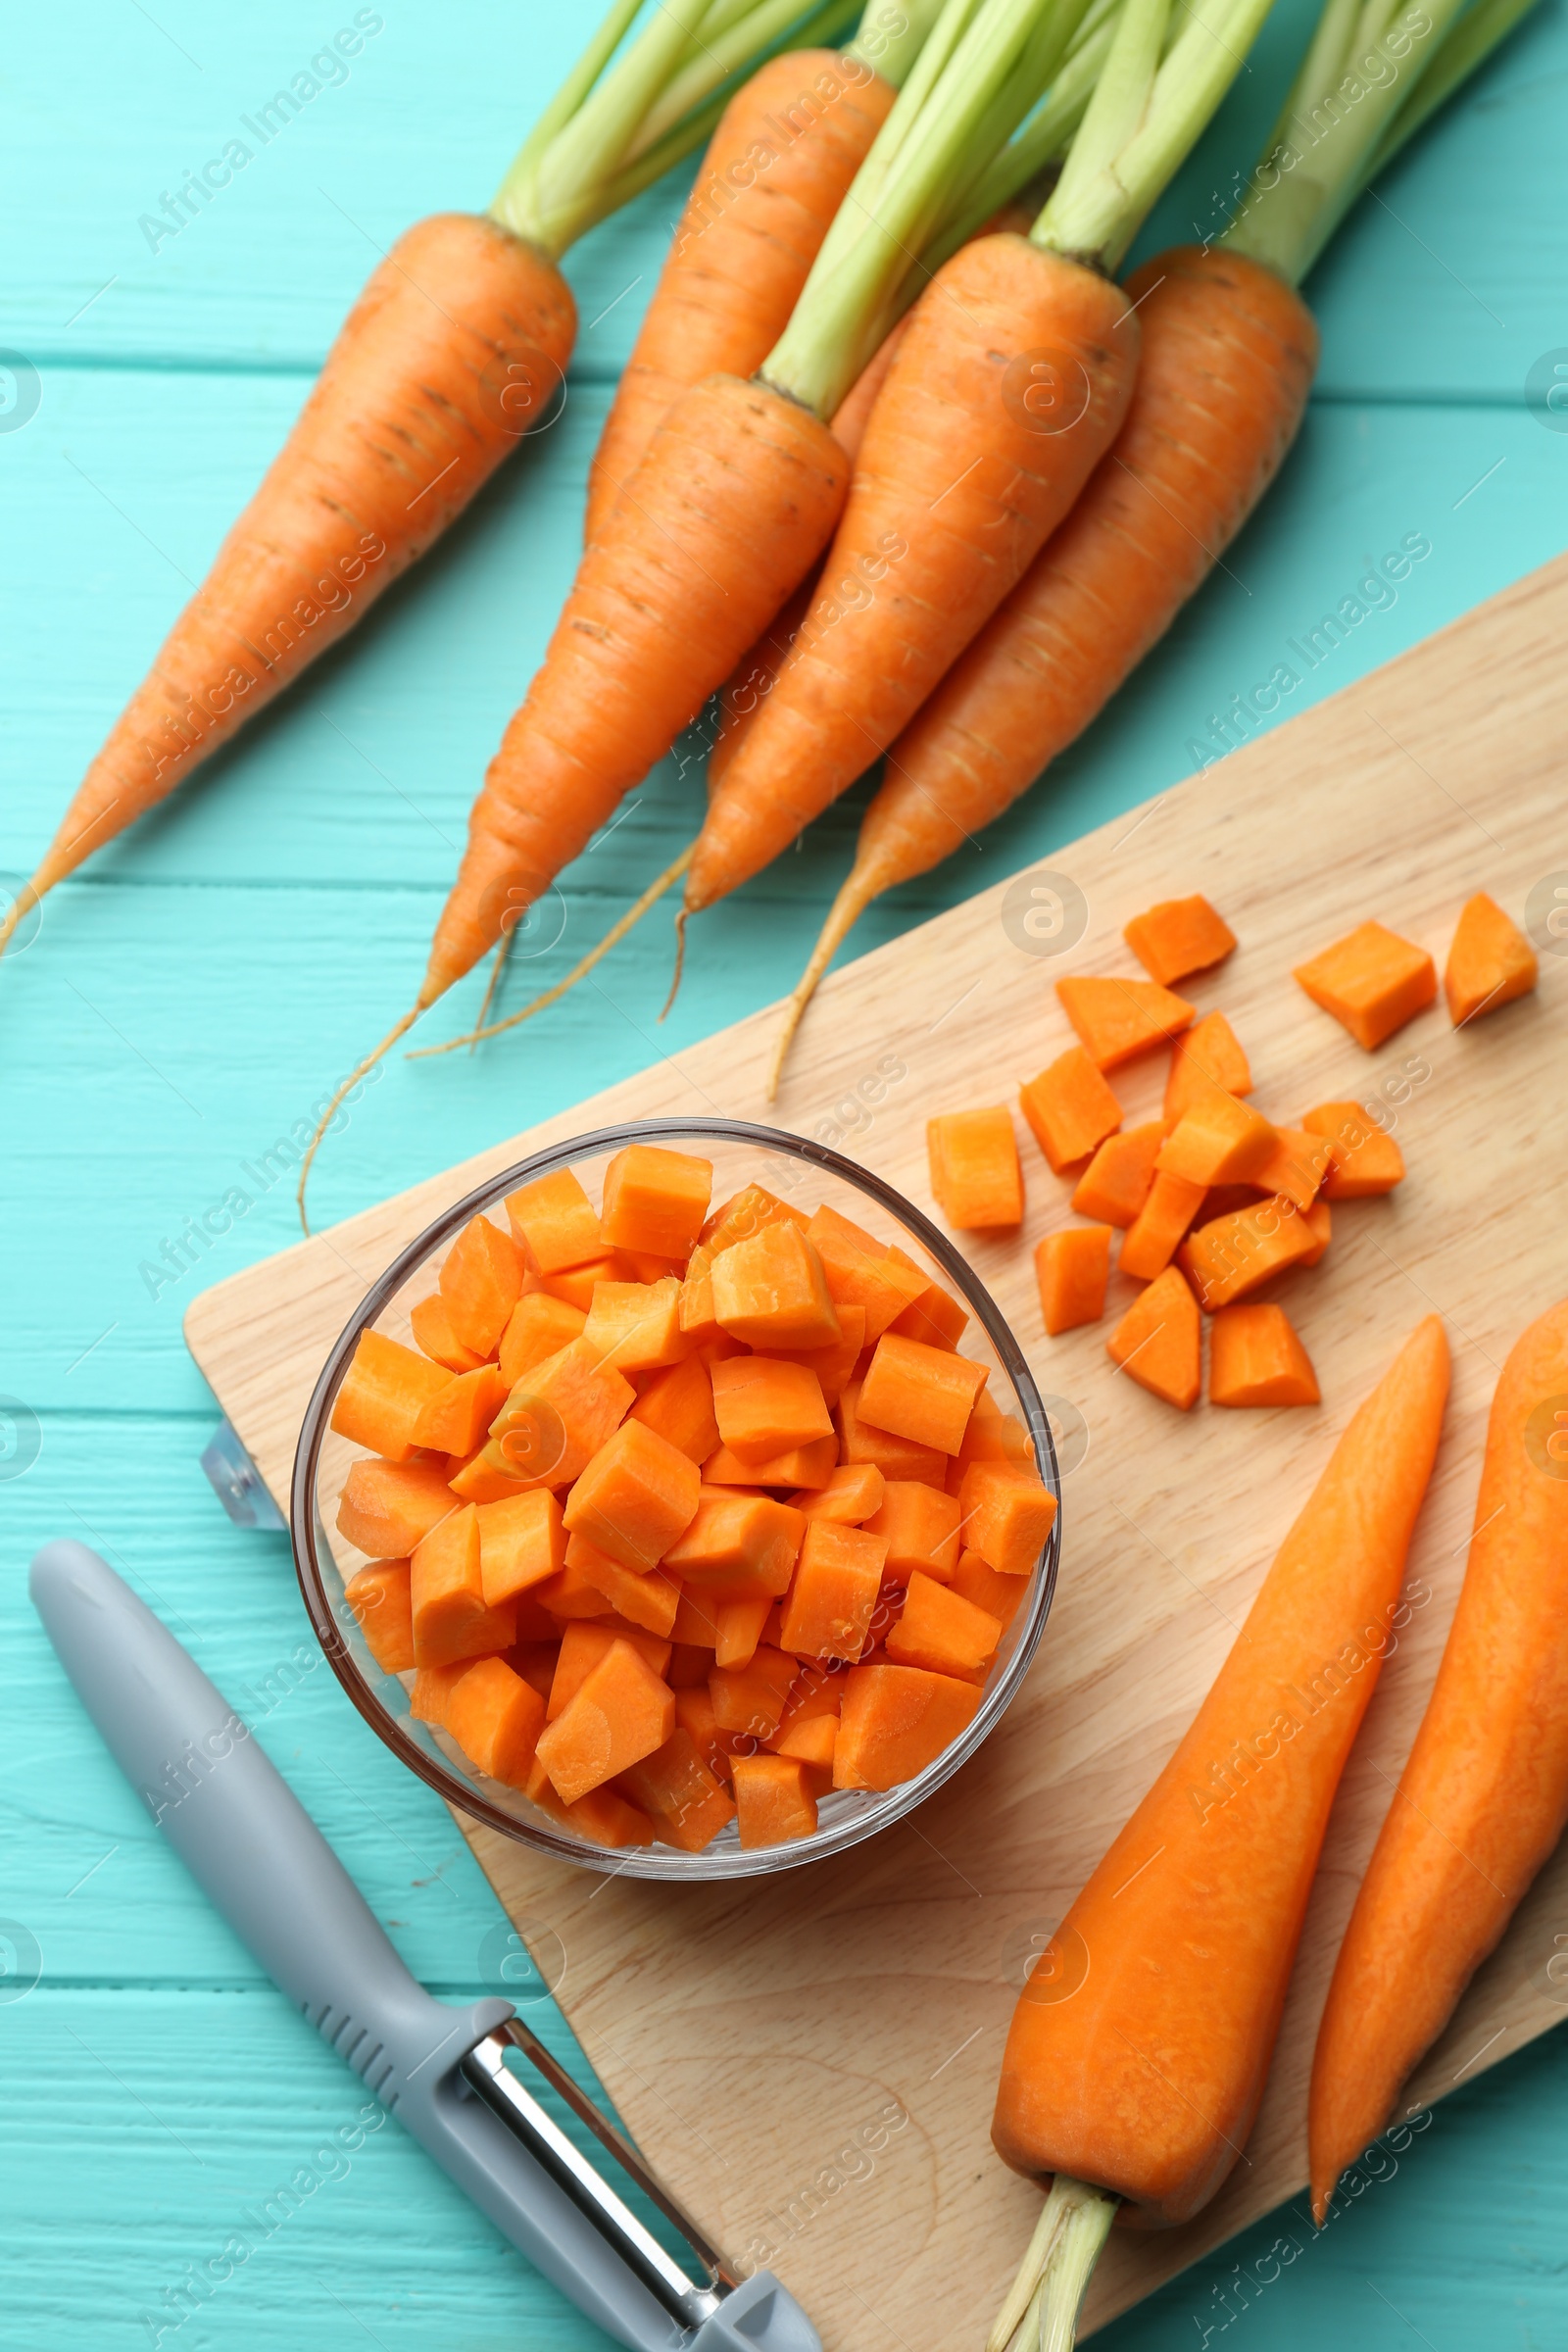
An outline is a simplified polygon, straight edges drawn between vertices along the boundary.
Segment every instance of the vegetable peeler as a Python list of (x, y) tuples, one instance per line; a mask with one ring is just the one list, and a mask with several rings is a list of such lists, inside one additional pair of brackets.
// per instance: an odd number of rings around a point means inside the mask
[[(29, 1592), (65, 1670), (118, 1763), (202, 1888), (276, 1984), (436, 2162), (544, 2276), (628, 2352), (822, 2352), (813, 2325), (769, 2271), (740, 2280), (624, 2137), (499, 1996), (460, 2007), (435, 1999), (409, 1972), (325, 1839), (239, 1718), (166, 1627), (97, 1553), (65, 1538), (45, 1545), (31, 1563)], [(507, 2062), (509, 2051), (537, 2071), (682, 2235), (694, 2260), (673, 2259)]]

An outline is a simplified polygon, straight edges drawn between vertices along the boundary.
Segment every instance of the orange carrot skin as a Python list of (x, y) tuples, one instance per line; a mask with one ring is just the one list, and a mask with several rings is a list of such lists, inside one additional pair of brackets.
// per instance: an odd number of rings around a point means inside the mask
[(584, 536), (591, 540), (643, 457), (662, 417), (683, 391), (715, 371), (750, 377), (772, 350), (788, 321), (827, 230), (896, 96), (893, 87), (868, 70), (828, 50), (786, 52), (763, 65), (731, 100), (714, 132), (608, 416), (590, 472)]
[[(714, 796), (687, 882), (688, 909), (710, 905), (765, 865), (899, 734), (948, 665), (1003, 600), (1070, 507), (1122, 422), (1138, 366), (1139, 324), (1121, 291), (1081, 266), (1004, 233), (978, 238), (949, 259), (921, 298), (866, 426), (851, 495), (814, 605), (763, 710)], [(1049, 352), (1073, 410), (1060, 430), (1042, 430), (1029, 365), (1034, 353)]]
[(1151, 260), (1127, 281), (1144, 334), (1138, 380), (1123, 428), (1062, 527), (899, 740), (884, 782), (863, 819), (857, 858), (857, 909), (895, 884), (929, 870), (1004, 810), (1086, 726), (1169, 626), (1272, 482), (1298, 427), (1316, 366), (1319, 339), (1311, 314), (1295, 290), (1259, 264), (1217, 249), (1178, 248)]
[(1402, 2082), (1443, 2030), (1476, 1968), (1493, 1949), (1568, 1821), (1568, 1654), (1561, 1635), (1568, 1601), (1568, 1303), (1564, 1300), (1532, 1325), (1510, 1350), (1494, 1394), (1464, 1584), (1431, 1699), (1356, 1898), (1319, 2028), (1310, 2090), (1309, 2140), (1314, 2212), (1321, 2224), (1340, 2174), (1385, 2127)]
[(684, 394), (661, 423), (627, 497), (618, 502), (584, 556), (543, 663), (509, 727), (475, 803), (461, 869), (440, 919), (418, 1004), (427, 1006), (468, 969), (567, 864), (729, 675), (740, 656), (803, 577), (830, 535), (848, 488), (848, 461), (826, 425), (803, 406), (759, 384), (717, 374)]
[(557, 396), (576, 331), (573, 297), (553, 261), (486, 217), (448, 213), (424, 220), (405, 233), (366, 283), (286, 442), (85, 776), (32, 885), (47, 890), (169, 793), (358, 621), (373, 601), (429, 547)]
[(1177, 1751), (1094, 1873), (1020, 1997), (1006, 2046), (992, 2134), (1005, 2162), (1032, 2177), (1062, 2172), (1123, 2196), (1134, 2226), (1177, 2225), (1203, 2206), (1238, 2159), (1259, 2104), (1319, 1851), (1339, 1779), (1392, 1638), (1406, 1551), (1434, 1459), (1448, 1383), (1448, 1351), (1440, 1321), (1429, 1316), (1412, 1334), (1379, 1386), (1356, 1411), (1278, 1554), (1225, 1664)]

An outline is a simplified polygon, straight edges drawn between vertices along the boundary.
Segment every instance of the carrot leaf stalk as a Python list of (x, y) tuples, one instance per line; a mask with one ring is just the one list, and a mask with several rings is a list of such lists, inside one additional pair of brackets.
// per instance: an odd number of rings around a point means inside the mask
[(1025, 2257), (988, 2336), (985, 2352), (1071, 2352), (1079, 2310), (1092, 2272), (1113, 2221), (1119, 2199), (1063, 2174), (1055, 2175)]

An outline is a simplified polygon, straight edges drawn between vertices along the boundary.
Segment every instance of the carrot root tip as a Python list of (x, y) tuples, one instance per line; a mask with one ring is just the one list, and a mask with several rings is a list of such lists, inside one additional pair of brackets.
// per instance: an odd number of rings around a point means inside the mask
[[(682, 979), (686, 945), (686, 928), (691, 910), (683, 906), (675, 915), (676, 956), (669, 991), (664, 1004), (658, 1018), (660, 1023), (663, 1022), (673, 1007)], [(689, 859), (691, 852), (686, 854)]]
[(375, 1049), (358, 1064), (339, 1085), (318, 1123), (301, 1165), (296, 1201), (303, 1233), (308, 1239), (311, 1235), (306, 1208), (306, 1189), (313, 1164), (328, 1126), (348, 1094), (387, 1054), (393, 1046), (415, 1023), (423, 1007), (417, 1004), (405, 1014)]

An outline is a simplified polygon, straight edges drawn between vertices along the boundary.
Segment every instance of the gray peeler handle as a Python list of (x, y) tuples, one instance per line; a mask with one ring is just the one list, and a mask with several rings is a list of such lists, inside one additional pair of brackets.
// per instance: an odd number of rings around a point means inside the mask
[[(322, 1836), (238, 1717), (163, 1624), (96, 1553), (65, 1538), (47, 1544), (31, 1563), (30, 1594), (65, 1669), (118, 1763), (203, 1889), (280, 1989), (512, 2242), (596, 2324), (633, 2352), (671, 2352), (695, 2342), (609, 2248), (600, 2232), (460, 2074), (460, 2061), (514, 2011), (499, 1997), (458, 2008), (436, 2000), (414, 1980)], [(731, 2342), (815, 2352), (816, 2335), (777, 2282), (763, 2275), (741, 2289), (694, 2339), (707, 2352)], [(732, 2340), (725, 2319), (742, 2322), (755, 2303), (753, 2327)]]

